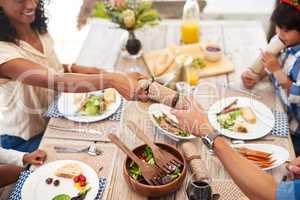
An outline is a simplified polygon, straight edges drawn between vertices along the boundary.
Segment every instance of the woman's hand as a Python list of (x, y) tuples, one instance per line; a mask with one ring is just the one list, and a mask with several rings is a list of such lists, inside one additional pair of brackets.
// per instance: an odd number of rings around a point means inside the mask
[(188, 98), (189, 105), (187, 110), (178, 110), (174, 109), (170, 112), (175, 115), (177, 118), (179, 122), (180, 127), (185, 130), (188, 131), (194, 135), (199, 137), (204, 136), (211, 132), (212, 132), (213, 129), (210, 124), (207, 117), (207, 114), (199, 104), (191, 97)]
[(46, 152), (45, 152), (41, 150), (37, 150), (31, 153), (28, 153), (23, 156), (23, 162), (25, 166), (25, 164), (42, 165), (46, 159)]
[(113, 78), (112, 79), (111, 86), (117, 90), (125, 99), (130, 100), (134, 100), (147, 101), (148, 99), (146, 92), (143, 87), (142, 88), (138, 82), (142, 79), (146, 79), (147, 77), (139, 73), (133, 72), (135, 73), (114, 73), (112, 74)]
[(256, 74), (250, 70), (246, 70), (242, 75), (241, 78), (245, 87), (248, 89), (250, 89), (258, 82), (260, 78), (258, 74)]
[(267, 52), (263, 52), (262, 55), (262, 59), (263, 67), (269, 71), (273, 73), (279, 70), (280, 70), (280, 64), (278, 58), (274, 54)]
[(293, 160), (288, 164), (286, 168), (287, 168), (290, 173), (294, 175), (293, 176), (297, 179), (300, 179), (300, 157), (297, 157), (297, 158)]

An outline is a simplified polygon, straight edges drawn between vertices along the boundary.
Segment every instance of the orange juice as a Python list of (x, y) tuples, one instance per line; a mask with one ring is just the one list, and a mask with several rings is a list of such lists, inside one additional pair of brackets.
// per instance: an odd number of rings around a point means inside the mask
[(181, 40), (184, 44), (188, 44), (195, 43), (199, 42), (199, 23), (195, 22), (183, 22), (181, 26)]
[(198, 84), (199, 78), (198, 71), (195, 69), (191, 67), (188, 67), (186, 70), (186, 83), (187, 81), (190, 85), (194, 86)]

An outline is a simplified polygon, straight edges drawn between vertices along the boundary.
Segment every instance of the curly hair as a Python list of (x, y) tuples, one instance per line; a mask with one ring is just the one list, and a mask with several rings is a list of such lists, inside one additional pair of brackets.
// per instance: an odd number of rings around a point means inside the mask
[[(11, 42), (17, 44), (18, 44), (18, 34), (16, 30), (12, 25), (10, 22), (8, 17), (6, 16), (2, 7), (0, 7), (0, 41)], [(35, 20), (31, 23), (31, 27), (35, 30), (39, 32), (41, 34), (43, 34), (48, 32), (48, 28), (47, 23), (48, 19), (45, 15), (45, 11), (44, 6), (45, 3), (44, 0), (39, 0), (37, 7), (35, 16)]]

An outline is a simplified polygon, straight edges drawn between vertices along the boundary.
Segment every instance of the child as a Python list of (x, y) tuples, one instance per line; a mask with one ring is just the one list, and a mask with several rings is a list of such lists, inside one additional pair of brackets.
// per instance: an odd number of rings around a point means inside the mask
[(277, 93), (284, 104), (287, 108), (288, 112), (292, 117), (290, 126), (295, 149), (297, 155), (300, 155), (300, 78), (300, 8), (300, 4), (299, 0), (281, 0), (281, 2), (274, 11), (271, 18), (276, 25), (276, 31), (278, 36), (287, 47), (282, 52), (278, 59), (276, 55), (266, 52), (262, 52), (262, 62), (264, 69), (261, 74), (256, 74), (250, 69), (243, 73), (242, 78), (245, 87), (251, 88), (268, 72)]

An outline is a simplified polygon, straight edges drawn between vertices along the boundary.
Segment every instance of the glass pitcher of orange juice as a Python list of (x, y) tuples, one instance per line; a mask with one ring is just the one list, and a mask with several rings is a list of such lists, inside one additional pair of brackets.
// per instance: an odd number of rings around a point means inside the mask
[(200, 30), (199, 25), (199, 19), (200, 15), (199, 6), (197, 0), (187, 0), (185, 3), (183, 10), (183, 14), (181, 26), (181, 40), (184, 44), (188, 44), (200, 42), (199, 41)]

